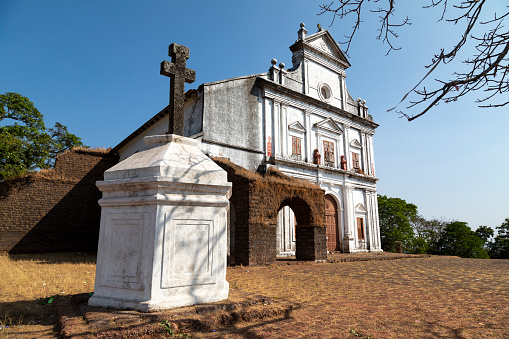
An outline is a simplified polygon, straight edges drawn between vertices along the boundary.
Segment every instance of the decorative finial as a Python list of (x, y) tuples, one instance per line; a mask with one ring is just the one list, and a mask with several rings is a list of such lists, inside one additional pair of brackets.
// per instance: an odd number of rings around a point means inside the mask
[(361, 98), (357, 98), (356, 100), (359, 104), (361, 102)]
[(282, 61), (279, 65), (279, 68), (284, 69), (285, 65)]
[(322, 31), (323, 30), (319, 22), (317, 25), (318, 31)]
[(304, 40), (307, 36), (307, 30), (304, 28), (305, 26), (304, 22), (300, 23), (300, 27), (301, 27), (299, 31), (298, 32), (298, 40)]
[(362, 100), (361, 103), (363, 105), (365, 105), (366, 101), (367, 100)]
[(271, 60), (271, 63), (274, 67), (276, 65), (277, 61), (278, 60), (274, 58)]

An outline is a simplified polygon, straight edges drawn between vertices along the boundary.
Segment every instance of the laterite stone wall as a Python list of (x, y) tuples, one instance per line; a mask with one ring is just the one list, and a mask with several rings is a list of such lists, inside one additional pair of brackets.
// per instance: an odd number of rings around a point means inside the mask
[(290, 206), (294, 212), (297, 220), (297, 238), (296, 255), (299, 260), (314, 260), (327, 259), (324, 217), (324, 191), (317, 186), (310, 183), (287, 177), (277, 170), (271, 169), (263, 176), (257, 173), (251, 172), (224, 159), (215, 158), (216, 163), (228, 172), (228, 180), (233, 183), (232, 194), (229, 202), (234, 205), (236, 213), (234, 263), (245, 265), (263, 265), (275, 262), (277, 253), (276, 246), (277, 216), (279, 210), (285, 206)]
[(100, 221), (100, 207), (97, 202), (101, 197), (101, 192), (95, 187), (95, 182), (103, 179), (103, 172), (118, 162), (116, 155), (102, 151), (86, 150), (73, 150), (60, 155), (56, 160), (54, 169), (46, 170), (28, 175), (24, 177), (0, 183), (0, 252), (19, 253), (63, 252), (68, 251), (93, 252), (97, 250), (97, 245)]

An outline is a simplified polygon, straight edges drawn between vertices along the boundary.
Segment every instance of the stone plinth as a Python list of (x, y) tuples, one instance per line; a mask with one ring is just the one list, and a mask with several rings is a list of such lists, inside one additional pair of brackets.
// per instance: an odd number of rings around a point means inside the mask
[(227, 206), (231, 191), (231, 183), (227, 182), (227, 173), (200, 151), (196, 140), (174, 135), (146, 136), (147, 149), (131, 156), (105, 172), (103, 181), (96, 183), (104, 196), (99, 202), (102, 210), (94, 296), (89, 301), (89, 305), (94, 306), (135, 309), (141, 311), (153, 311), (227, 299), (229, 287), (226, 281), (227, 239)]

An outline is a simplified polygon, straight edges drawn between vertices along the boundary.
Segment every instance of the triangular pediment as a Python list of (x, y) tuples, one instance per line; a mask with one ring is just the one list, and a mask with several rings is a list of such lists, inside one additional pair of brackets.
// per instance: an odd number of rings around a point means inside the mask
[(362, 148), (362, 146), (358, 140), (356, 139), (355, 139), (351, 141), (350, 144), (351, 147), (360, 148)]
[(328, 55), (343, 64), (344, 64), (345, 68), (351, 66), (346, 56), (341, 49), (328, 30), (323, 30), (316, 33), (305, 38), (305, 43), (311, 46), (317, 50)]
[(328, 118), (324, 120), (315, 124), (314, 126), (319, 129), (325, 130), (331, 132), (338, 134), (342, 134), (343, 132), (342, 128), (335, 122), (330, 118)]
[(367, 210), (364, 206), (364, 205), (360, 203), (355, 206), (355, 212), (360, 213), (366, 213), (367, 211)]
[(305, 127), (298, 121), (296, 121), (288, 125), (288, 129), (300, 132), (305, 133), (306, 131)]

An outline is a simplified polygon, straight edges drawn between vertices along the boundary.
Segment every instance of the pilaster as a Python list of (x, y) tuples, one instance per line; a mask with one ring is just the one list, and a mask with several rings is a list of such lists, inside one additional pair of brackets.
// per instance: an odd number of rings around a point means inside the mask
[(343, 239), (343, 247), (344, 247), (343, 251), (349, 253), (355, 250), (355, 239), (352, 231), (353, 227), (352, 221), (354, 217), (354, 210), (352, 204), (352, 192), (353, 186), (346, 184), (343, 187), (343, 195), (345, 210), (344, 208), (345, 214), (345, 233)]
[(287, 148), (288, 138), (288, 132), (287, 111), (287, 107), (284, 103), (279, 103), (279, 107), (281, 118), (280, 124), (281, 136), (281, 154), (284, 158), (285, 157), (289, 156), (288, 147)]
[(312, 133), (311, 119), (311, 115), (309, 112), (305, 111), (305, 120), (306, 136), (305, 134), (306, 141), (305, 139), (306, 150), (305, 161), (311, 163), (312, 163), (311, 141)]
[(350, 151), (350, 140), (349, 136), (350, 132), (350, 128), (346, 126), (345, 127), (345, 132), (344, 130), (345, 140), (345, 157), (347, 161), (347, 170), (353, 169), (352, 168), (352, 159)]
[(281, 127), (280, 110), (280, 102), (273, 100), (273, 106), (272, 104), (274, 122), (273, 127), (274, 132), (273, 145), (273, 151), (274, 155), (282, 156), (281, 155), (281, 130), (280, 125)]
[(362, 154), (362, 168), (365, 173), (369, 173), (369, 167), (368, 158), (367, 153), (368, 155), (368, 150), (366, 140), (366, 132), (365, 134), (362, 130), (360, 133), (361, 138)]

